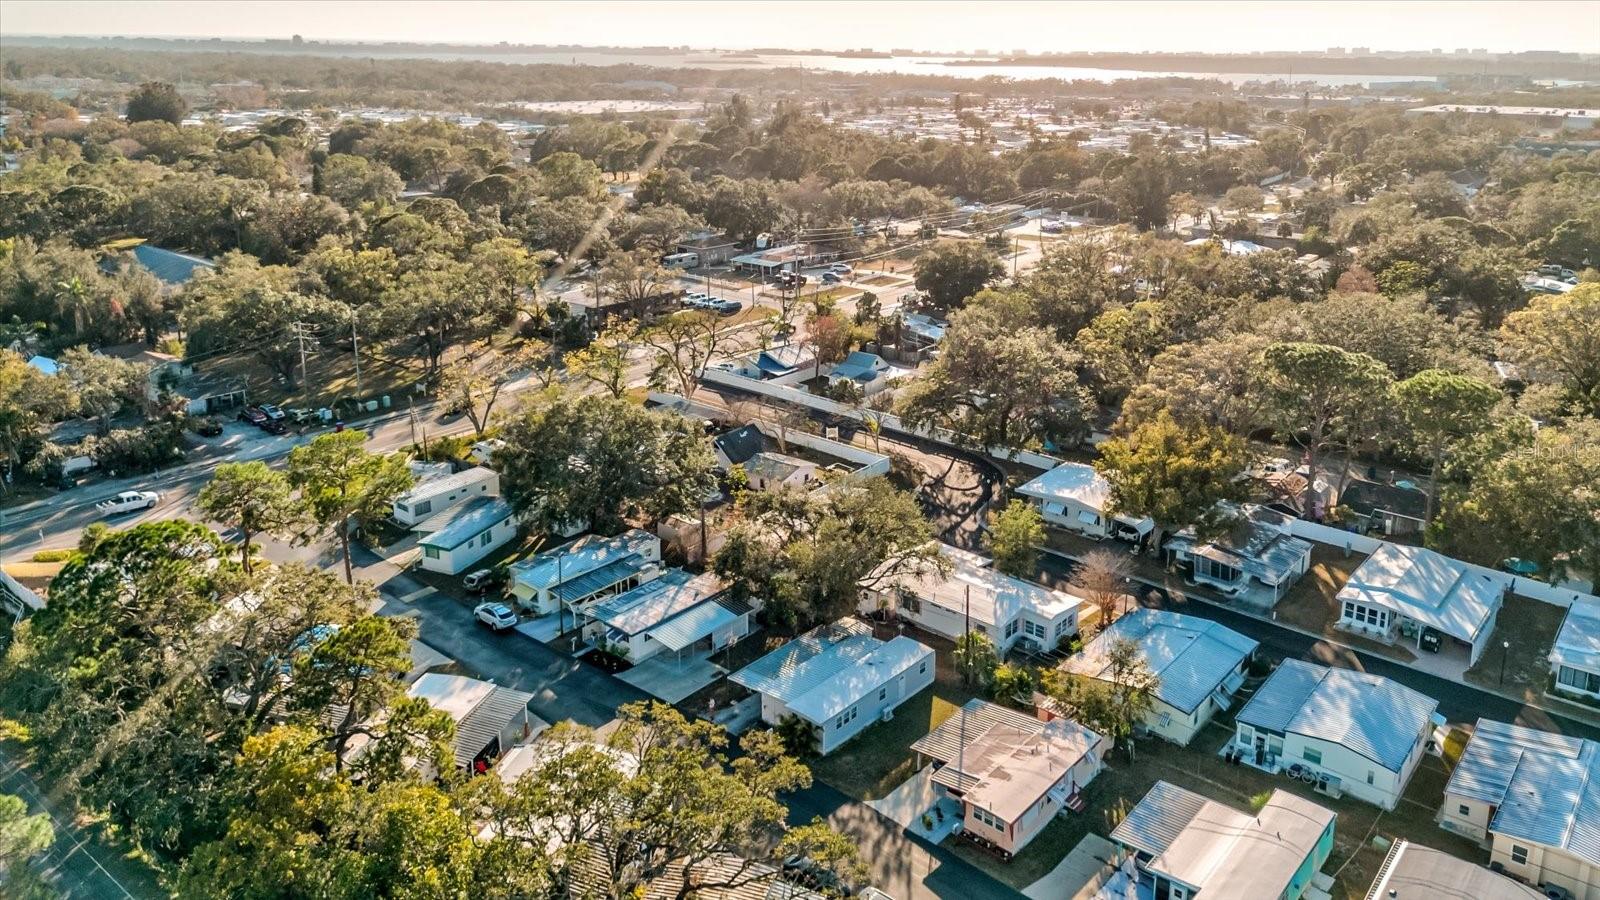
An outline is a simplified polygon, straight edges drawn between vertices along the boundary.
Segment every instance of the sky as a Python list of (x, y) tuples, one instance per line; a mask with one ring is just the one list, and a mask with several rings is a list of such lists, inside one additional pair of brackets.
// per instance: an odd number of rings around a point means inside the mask
[(282, 38), (300, 33), (305, 39), (634, 46), (844, 48), (1013, 51), (1191, 51), (1318, 50), (1333, 46), (1363, 46), (1378, 49), (1485, 48), (1492, 51), (1553, 50), (1600, 52), (1600, 0), (1509, 0), (1505, 2), (1322, 0), (1232, 0), (1228, 2), (1021, 2), (1017, 0), (904, 0), (897, 2), (818, 0), (744, 0), (504, 2), (500, 0), (270, 0), (0, 0), (0, 34)]

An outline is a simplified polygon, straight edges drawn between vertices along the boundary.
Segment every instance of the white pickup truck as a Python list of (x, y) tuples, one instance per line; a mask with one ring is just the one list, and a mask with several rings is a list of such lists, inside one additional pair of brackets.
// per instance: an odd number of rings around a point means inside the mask
[(160, 494), (150, 491), (125, 491), (112, 498), (97, 503), (96, 508), (104, 515), (109, 516), (153, 508), (160, 501)]

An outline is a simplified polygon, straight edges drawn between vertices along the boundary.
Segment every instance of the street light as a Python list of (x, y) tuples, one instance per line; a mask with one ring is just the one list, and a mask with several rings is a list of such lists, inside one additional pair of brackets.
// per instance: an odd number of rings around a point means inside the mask
[(1499, 679), (1499, 684), (1503, 685), (1506, 662), (1509, 652), (1510, 642), (1507, 640), (1502, 642), (1503, 651)]

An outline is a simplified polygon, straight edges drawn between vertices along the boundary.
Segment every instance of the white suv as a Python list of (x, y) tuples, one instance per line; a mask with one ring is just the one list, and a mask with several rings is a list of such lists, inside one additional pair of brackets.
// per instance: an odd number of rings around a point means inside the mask
[(160, 494), (150, 491), (127, 491), (118, 494), (114, 497), (96, 504), (96, 508), (104, 515), (116, 515), (153, 508), (160, 501)]
[(478, 621), (495, 631), (501, 631), (514, 627), (518, 620), (516, 615), (507, 604), (500, 602), (486, 602), (475, 607), (474, 614)]

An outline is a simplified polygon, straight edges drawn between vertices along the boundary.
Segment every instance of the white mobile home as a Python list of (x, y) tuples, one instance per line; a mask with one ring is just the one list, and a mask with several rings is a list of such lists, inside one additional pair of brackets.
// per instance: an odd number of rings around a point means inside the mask
[(934, 650), (903, 635), (886, 642), (873, 637), (871, 627), (858, 619), (845, 619), (833, 624), (821, 626), (795, 639), (730, 676), (729, 680), (761, 695), (761, 720), (776, 727), (792, 716), (813, 726), (820, 754), (827, 755), (874, 722), (891, 718), (895, 707), (932, 684), (934, 677)]
[(393, 501), (392, 517), (403, 526), (413, 528), (433, 516), (475, 497), (494, 497), (499, 495), (499, 474), (492, 470), (479, 465), (460, 472), (422, 476), (414, 486)]
[(1477, 663), (1489, 642), (1504, 595), (1506, 581), (1428, 549), (1384, 543), (1355, 570), (1337, 596), (1341, 611), (1336, 627), (1392, 644), (1403, 639), (1422, 649), (1429, 632), (1442, 638), (1442, 643), (1465, 655), (1470, 665)]
[[(485, 496), (474, 498), (419, 525), (418, 530), (430, 532), (418, 542), (422, 552), (421, 565), (423, 569), (449, 575), (461, 573), (496, 549), (515, 538), (519, 529), (519, 520), (508, 502), (502, 498)], [(439, 519), (444, 519), (436, 528), (430, 524)]]
[(1262, 610), (1270, 610), (1309, 569), (1313, 548), (1309, 541), (1293, 536), (1290, 519), (1282, 514), (1254, 504), (1221, 504), (1224, 510), (1235, 517), (1235, 523), (1228, 533), (1209, 541), (1201, 541), (1193, 528), (1183, 529), (1164, 544), (1168, 560), (1186, 568), (1194, 581)]
[(1600, 604), (1580, 601), (1572, 604), (1558, 633), (1549, 655), (1550, 666), (1555, 692), (1593, 700), (1600, 700)]
[(1284, 661), (1237, 714), (1234, 746), (1248, 763), (1273, 773), (1296, 763), (1327, 779), (1332, 788), (1392, 811), (1396, 806), (1441, 720), (1436, 718), (1437, 701), (1387, 678), (1290, 659)]
[(725, 648), (748, 634), (752, 607), (726, 595), (726, 585), (712, 573), (696, 575), (674, 568), (654, 580), (592, 605), (585, 614), (584, 638), (636, 664), (662, 653), (694, 653)]
[(616, 537), (586, 536), (511, 565), (508, 591), (520, 606), (540, 616), (561, 610), (580, 610), (591, 603), (622, 592), (660, 575), (661, 543), (658, 537), (640, 529), (632, 529)]
[(1154, 529), (1154, 522), (1148, 518), (1135, 518), (1107, 514), (1110, 498), (1110, 484), (1090, 466), (1078, 463), (1064, 463), (1016, 488), (1015, 492), (1038, 508), (1046, 523), (1097, 539), (1113, 537), (1133, 543), (1141, 543)]

